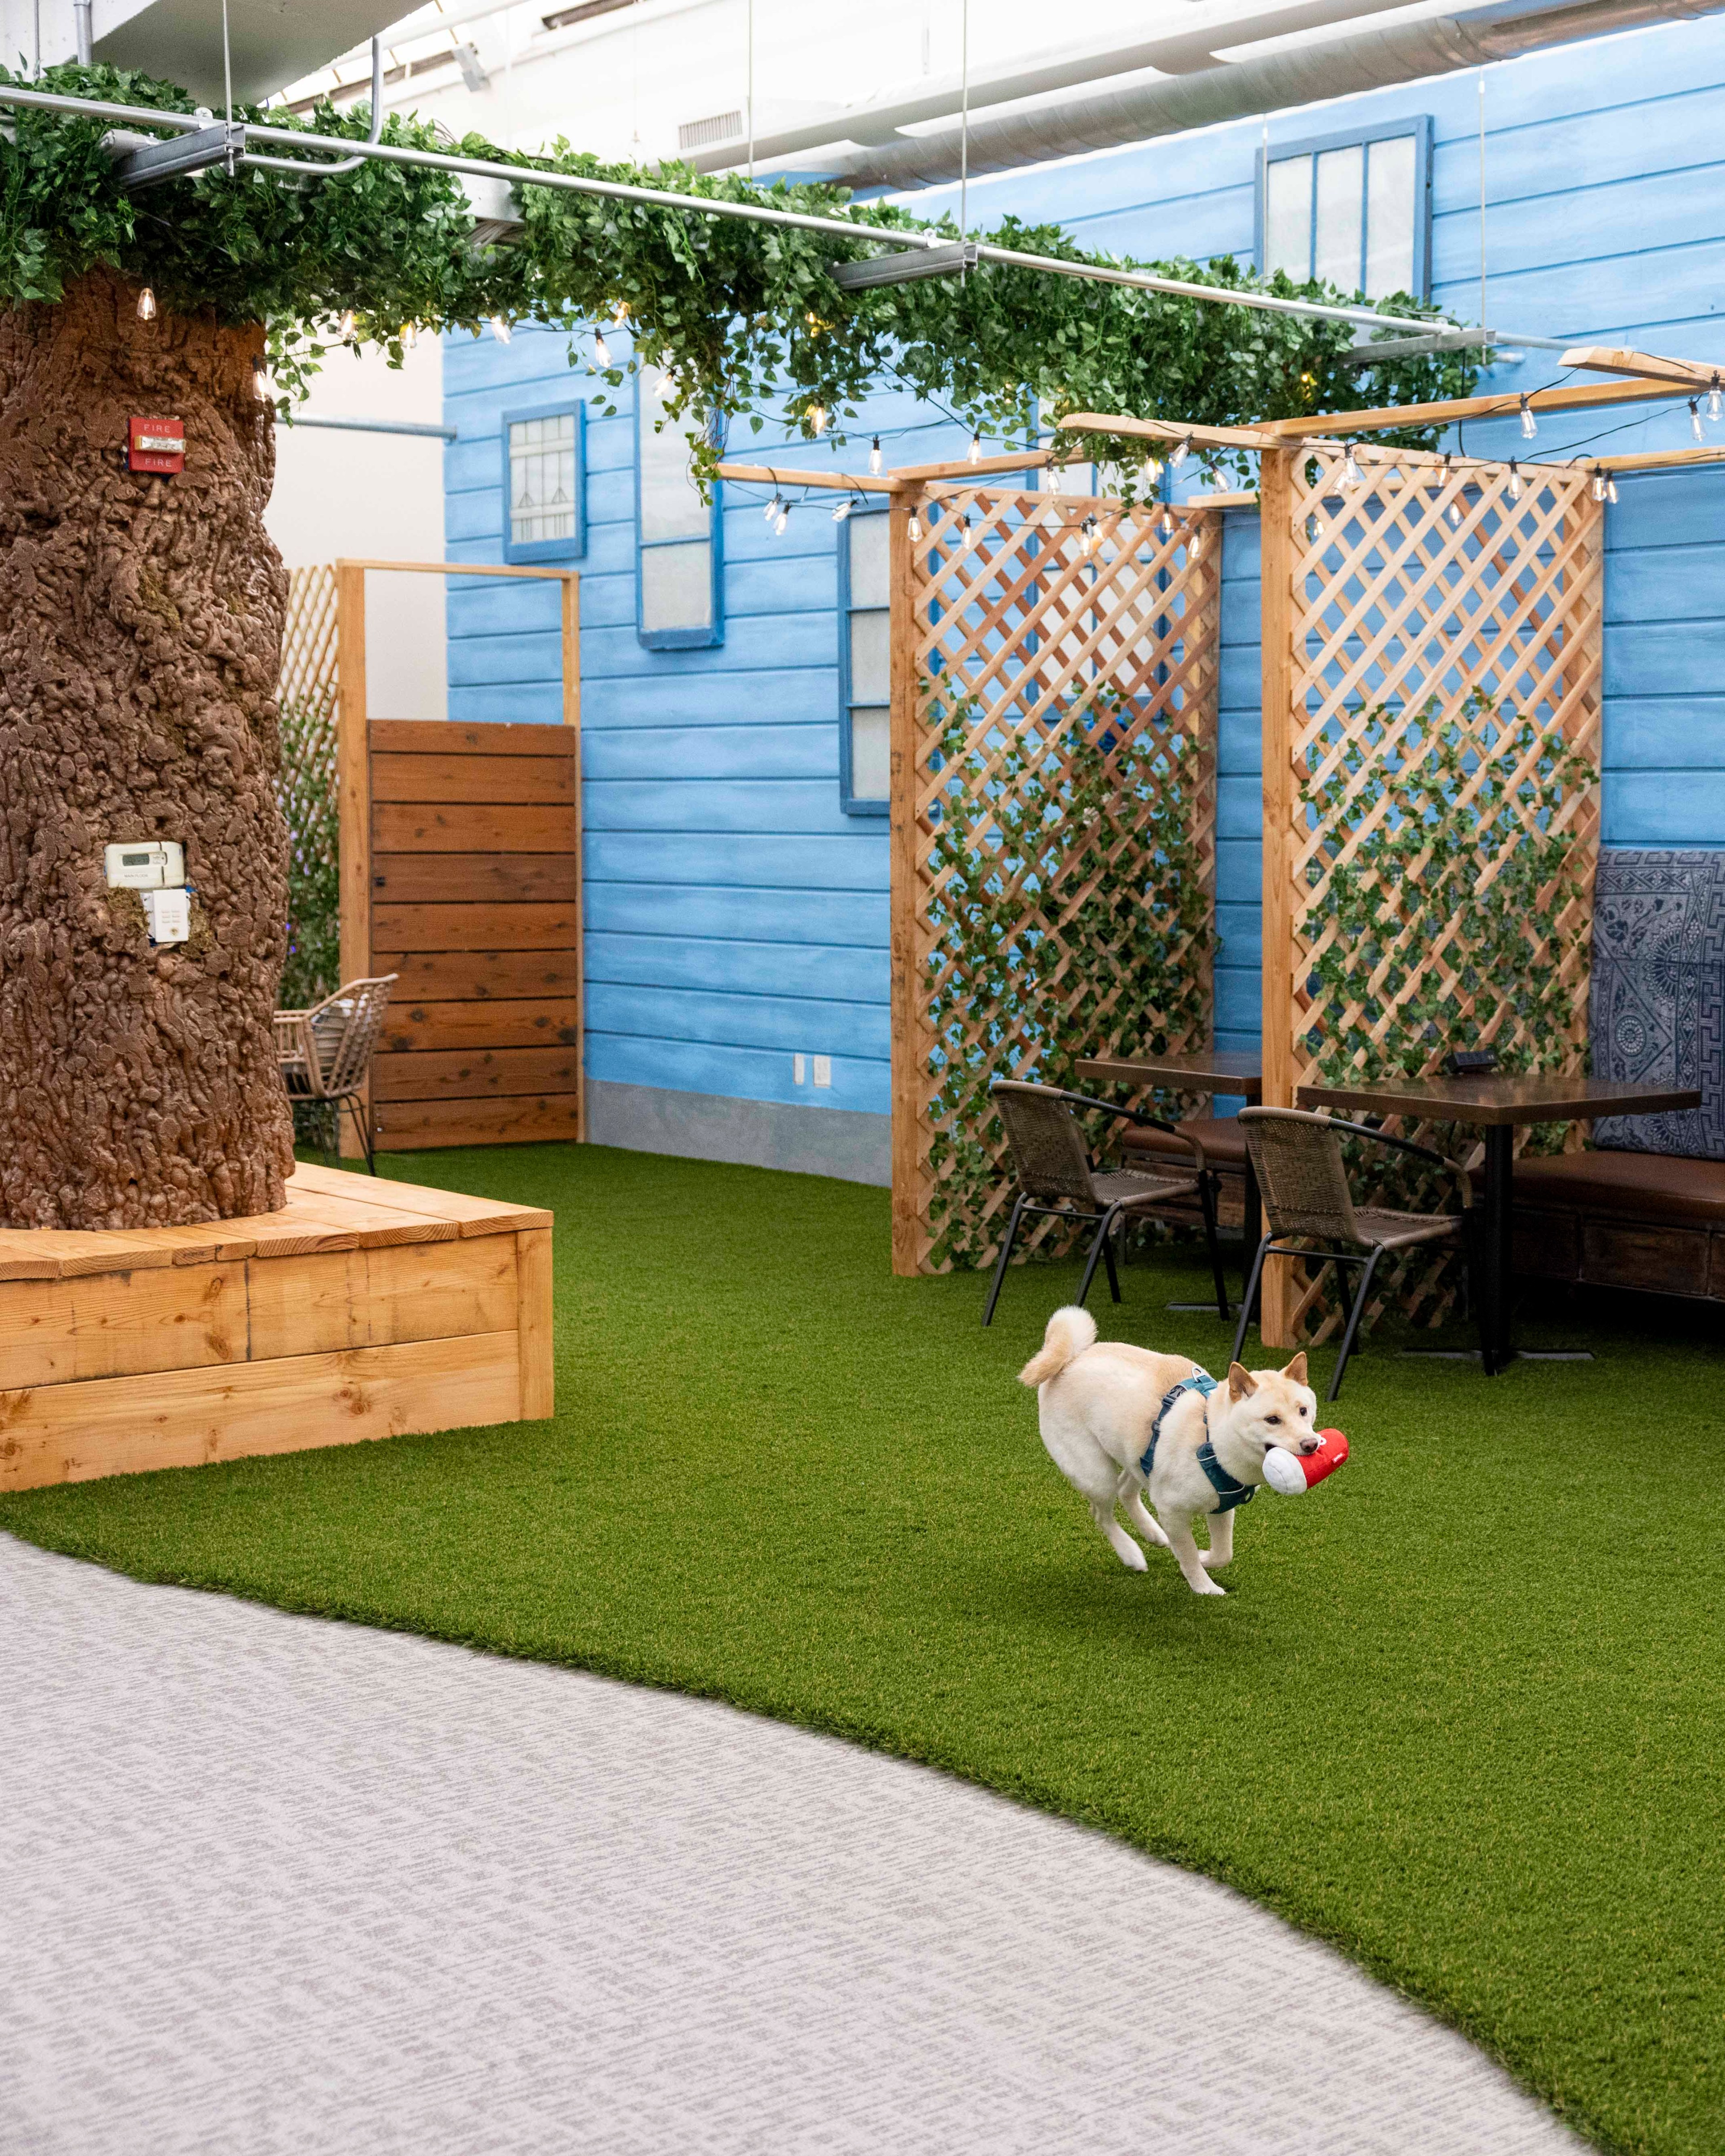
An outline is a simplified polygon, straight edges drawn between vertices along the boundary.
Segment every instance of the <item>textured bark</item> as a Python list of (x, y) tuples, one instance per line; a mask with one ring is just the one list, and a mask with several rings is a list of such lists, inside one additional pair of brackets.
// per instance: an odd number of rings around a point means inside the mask
[[(212, 319), (137, 321), (135, 287), (97, 271), (54, 306), (28, 305), (0, 316), (0, 1224), (85, 1229), (202, 1221), (280, 1209), (291, 1161), (291, 1122), (274, 1057), (270, 1022), (285, 947), (287, 842), (271, 782), (278, 756), (275, 696), (287, 579), (261, 521), (274, 471), (273, 414), (253, 385), (262, 331), (222, 329)], [(144, 839), (180, 840), (193, 892), (191, 942), (153, 951), (137, 895), (106, 888), (104, 844)], [(182, 418), (188, 447), (183, 475), (154, 478), (124, 469), (127, 421), (131, 415)]]

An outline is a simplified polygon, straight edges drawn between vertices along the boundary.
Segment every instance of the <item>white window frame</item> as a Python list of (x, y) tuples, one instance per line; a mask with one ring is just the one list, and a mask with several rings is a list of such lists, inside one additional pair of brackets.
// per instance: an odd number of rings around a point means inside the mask
[(1430, 290), (1432, 122), (1430, 116), (1415, 116), (1371, 128), (1272, 145), (1258, 150), (1255, 255), (1260, 270), (1267, 271), (1269, 166), (1308, 156), (1312, 161), (1313, 203), (1307, 272), (1294, 281), (1304, 282), (1312, 275), (1319, 244), (1316, 206), (1318, 157), (1323, 152), (1358, 147), (1363, 150), (1362, 198), (1358, 275), (1353, 289), (1363, 292), (1368, 254), (1368, 214), (1372, 145), (1411, 138), (1414, 142), (1412, 297), (1421, 301), (1429, 298)]

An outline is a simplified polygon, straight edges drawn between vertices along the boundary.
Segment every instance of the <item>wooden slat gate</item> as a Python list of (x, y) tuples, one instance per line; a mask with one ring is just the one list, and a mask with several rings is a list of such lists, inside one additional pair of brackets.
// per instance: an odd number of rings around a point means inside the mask
[[(564, 583), (566, 725), (365, 720), (363, 705), (363, 599), (344, 593), (342, 666), (342, 976), (398, 974), (371, 1084), (375, 1142), (384, 1151), (584, 1137), (581, 925), (579, 729), (573, 721), (575, 580)], [(357, 584), (365, 565), (340, 564), (341, 576)]]

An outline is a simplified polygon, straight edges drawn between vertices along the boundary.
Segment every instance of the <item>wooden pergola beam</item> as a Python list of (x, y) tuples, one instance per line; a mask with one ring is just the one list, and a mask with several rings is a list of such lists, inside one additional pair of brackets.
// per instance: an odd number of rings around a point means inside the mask
[(1564, 368), (1615, 374), (1670, 382), (1681, 388), (1708, 390), (1721, 382), (1722, 369), (1720, 366), (1645, 354), (1630, 348), (1580, 346), (1563, 352), (1561, 363)]
[(967, 457), (905, 467), (894, 467), (893, 478), (911, 485), (928, 481), (960, 480), (1006, 473), (1042, 469), (1056, 463), (1065, 465), (1085, 460), (1078, 458), (1057, 458), (1049, 451), (1026, 448), (1023, 452), (979, 458), (973, 461)]
[(1262, 428), (1219, 428), (1117, 415), (1080, 413), (1068, 415), (1055, 423), (1059, 431), (1107, 434), (1168, 443), (1184, 442), (1197, 447), (1260, 449), (1278, 446), (1275, 433)]
[(1725, 445), (1692, 446), (1664, 452), (1628, 453), (1579, 460), (1587, 470), (1601, 470), (1609, 475), (1713, 464), (1725, 461)]
[[(1290, 418), (1266, 423), (1264, 431), (1282, 444), (1328, 435), (1342, 435), (1516, 415), (1522, 401), (1519, 394), (1500, 395), (1450, 399), (1425, 403)], [(1692, 393), (1687, 388), (1667, 381), (1624, 381), (1582, 384), (1531, 393), (1526, 401), (1536, 413), (1587, 410), (1607, 406), (1671, 399)]]
[(837, 491), (894, 494), (905, 490), (898, 476), (883, 477), (725, 462), (716, 465), (716, 474), (722, 479), (783, 486), (798, 485)]

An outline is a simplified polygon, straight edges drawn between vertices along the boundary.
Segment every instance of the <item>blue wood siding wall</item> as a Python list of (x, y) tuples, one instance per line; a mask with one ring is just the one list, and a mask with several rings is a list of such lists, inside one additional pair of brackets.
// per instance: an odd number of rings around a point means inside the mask
[[(726, 511), (726, 642), (715, 651), (644, 653), (634, 639), (632, 425), (628, 412), (588, 425), (589, 529), (583, 596), (591, 1076), (701, 1092), (883, 1111), (888, 1107), (886, 834), (839, 810), (834, 533), (817, 497), (775, 541), (745, 490), (731, 489)], [(1579, 45), (1486, 70), (1487, 319), (1506, 330), (1725, 359), (1725, 21), (1710, 18)], [(1625, 480), (1608, 523), (1604, 832), (1609, 844), (1725, 843), (1725, 470)], [(1144, 255), (1251, 254), (1257, 121), (971, 183), (973, 223), (1005, 214), (1059, 220), (1087, 244)], [(1260, 849), (1257, 528), (1251, 516), (1230, 516), (1224, 537), (1219, 820), (1217, 1029), (1226, 1046), (1257, 1041)], [(448, 550), (454, 559), (501, 558), (498, 415), (503, 406), (593, 386), (566, 364), (562, 336), (521, 331), (510, 347), (455, 337), (448, 350)], [(1317, 108), (1326, 133), (1425, 112), (1434, 116), (1433, 297), (1466, 321), (1479, 316), (1478, 76), (1467, 74)], [(553, 595), (521, 585), (451, 592), (449, 715), (465, 719), (556, 718), (557, 635)], [(1681, 445), (1689, 439), (1683, 407), (1543, 422), (1532, 455)], [(892, 462), (959, 454), (965, 432), (900, 395), (882, 393), (852, 428), (851, 459), (877, 429)], [(1510, 396), (1554, 378), (1556, 354), (1537, 353), (1487, 377)], [(737, 454), (832, 465), (824, 445), (778, 446), (766, 436), (733, 444)], [(1467, 449), (1507, 456), (1522, 449), (1512, 418), (1467, 429)], [(793, 1086), (792, 1053), (832, 1054), (832, 1091)], [(1271, 118), (1271, 144), (1313, 132), (1311, 108)], [(920, 211), (956, 207), (956, 189), (917, 197)]]

